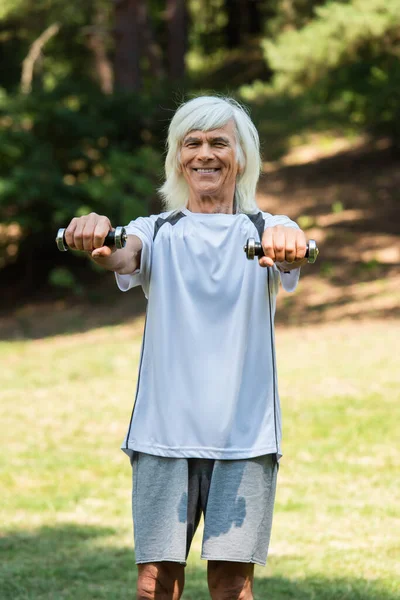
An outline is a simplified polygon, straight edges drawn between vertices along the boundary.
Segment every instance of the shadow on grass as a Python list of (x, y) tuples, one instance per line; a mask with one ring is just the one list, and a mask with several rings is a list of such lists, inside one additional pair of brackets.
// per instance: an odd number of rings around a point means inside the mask
[(141, 288), (137, 287), (125, 294), (119, 291), (116, 287), (113, 274), (107, 274), (104, 282), (102, 295), (93, 302), (89, 299), (78, 301), (67, 297), (54, 301), (42, 302), (23, 305), (12, 311), (0, 313), (0, 341), (12, 341), (40, 339), (52, 336), (82, 333), (101, 327), (107, 327), (125, 324), (138, 317), (144, 316), (146, 310), (147, 302)]
[[(43, 527), (33, 533), (11, 532), (0, 538), (0, 596), (2, 600), (60, 599), (87, 600), (97, 599), (118, 600), (135, 599), (136, 569), (133, 550), (128, 547), (114, 546), (117, 533), (113, 528), (69, 524), (52, 527)], [(289, 600), (395, 600), (396, 596), (385, 590), (379, 582), (369, 582), (354, 578), (327, 579), (316, 576), (294, 581), (283, 577), (256, 578), (254, 588), (254, 600)], [(206, 562), (203, 566), (192, 565), (189, 560), (186, 573), (184, 600), (205, 600), (209, 598), (206, 577)], [(107, 542), (102, 542), (102, 538), (107, 538)]]
[(255, 600), (370, 600), (395, 600), (399, 597), (395, 592), (391, 593), (383, 589), (382, 585), (378, 582), (372, 582), (354, 578), (342, 578), (326, 579), (322, 577), (307, 577), (303, 579), (294, 581), (281, 577), (272, 577), (265, 580), (256, 580), (254, 588), (254, 596)]

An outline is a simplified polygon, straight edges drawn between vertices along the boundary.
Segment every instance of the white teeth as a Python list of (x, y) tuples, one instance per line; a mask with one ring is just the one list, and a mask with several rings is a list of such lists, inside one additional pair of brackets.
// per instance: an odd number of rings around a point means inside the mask
[(217, 171), (217, 169), (196, 169), (197, 172), (202, 173), (211, 173)]

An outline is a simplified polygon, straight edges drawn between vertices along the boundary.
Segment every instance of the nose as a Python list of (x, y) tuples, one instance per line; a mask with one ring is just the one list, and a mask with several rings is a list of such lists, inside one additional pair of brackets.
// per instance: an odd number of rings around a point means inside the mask
[(208, 142), (203, 142), (199, 148), (198, 157), (198, 159), (202, 161), (206, 161), (212, 159), (212, 149)]

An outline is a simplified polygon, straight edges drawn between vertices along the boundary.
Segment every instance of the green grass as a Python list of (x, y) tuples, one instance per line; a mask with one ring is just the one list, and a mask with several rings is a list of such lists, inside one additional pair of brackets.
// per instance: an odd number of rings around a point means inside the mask
[[(135, 597), (136, 572), (132, 538), (129, 461), (119, 448), (129, 420), (135, 390), (142, 321), (130, 324), (41, 340), (0, 343), (0, 409), (2, 448), (0, 455), (0, 596), (1, 600), (57, 599), (123, 599)], [(281, 463), (269, 559), (265, 568), (257, 566), (254, 592), (256, 600), (394, 600), (400, 597), (400, 412), (398, 355), (400, 323), (396, 321), (374, 322), (277, 329), (278, 361), (284, 432), (284, 456)], [(201, 526), (193, 542), (186, 572), (185, 600), (208, 599), (205, 561), (200, 561)]]

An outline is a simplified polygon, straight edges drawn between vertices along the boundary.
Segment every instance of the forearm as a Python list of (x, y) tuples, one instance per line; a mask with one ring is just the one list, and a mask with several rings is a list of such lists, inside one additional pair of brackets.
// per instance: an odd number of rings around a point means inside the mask
[(87, 253), (92, 262), (107, 270), (120, 272), (118, 271), (126, 264), (124, 248), (120, 250), (117, 250), (108, 257), (95, 256), (94, 258), (91, 251)]

